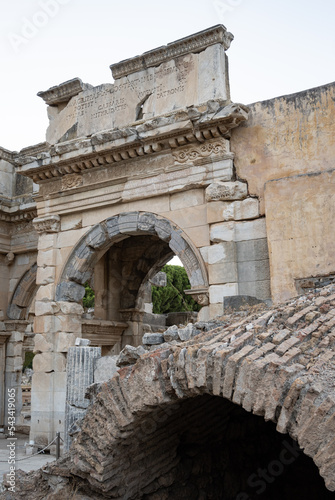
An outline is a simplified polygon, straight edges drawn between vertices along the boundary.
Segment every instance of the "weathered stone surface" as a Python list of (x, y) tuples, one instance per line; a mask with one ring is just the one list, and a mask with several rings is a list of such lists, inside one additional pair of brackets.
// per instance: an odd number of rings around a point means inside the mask
[(248, 193), (247, 184), (238, 181), (234, 182), (229, 182), (217, 181), (207, 186), (205, 194), (206, 198), (206, 202), (217, 201), (240, 200), (246, 198)]
[(116, 355), (114, 356), (106, 356), (99, 358), (95, 358), (94, 371), (94, 384), (105, 382), (111, 379), (119, 369), (117, 365), (118, 356)]
[(106, 244), (107, 236), (105, 230), (101, 225), (95, 225), (89, 232), (85, 240), (87, 245), (95, 249), (99, 249), (104, 246), (105, 242)]
[(61, 301), (80, 302), (83, 298), (85, 294), (85, 289), (83, 286), (73, 282), (65, 282), (65, 281), (57, 285), (56, 294), (56, 301)]
[(172, 325), (165, 331), (163, 335), (164, 337), (164, 341), (166, 342), (170, 342), (175, 340), (179, 340), (178, 328), (176, 325)]
[[(270, 310), (263, 305), (237, 312), (211, 324), (212, 330), (207, 332), (207, 325), (199, 323), (195, 325), (203, 334), (182, 344), (164, 344), (164, 348), (152, 351), (133, 366), (124, 367), (106, 384), (99, 384), (93, 403), (76, 432), (76, 440), (64, 461), (48, 466), (48, 473), (35, 485), (34, 494), (43, 487), (43, 494), (50, 493), (58, 476), (64, 495), (78, 481), (84, 491), (93, 497), (98, 490), (105, 496), (120, 498), (126, 494), (135, 497), (149, 493), (159, 498), (164, 494), (167, 499), (177, 489), (184, 492), (189, 480), (189, 465), (181, 485), (178, 479), (184, 470), (177, 451), (182, 438), (185, 447), (185, 435), (192, 428), (191, 450), (199, 450), (188, 457), (194, 461), (204, 446), (203, 434), (215, 441), (215, 457), (219, 456), (217, 442), (224, 438), (225, 451), (230, 442), (235, 454), (238, 435), (243, 449), (239, 462), (245, 460), (246, 431), (254, 437), (264, 438), (268, 425), (260, 427), (262, 421), (247, 418), (248, 412), (274, 420), (280, 433), (293, 434), (298, 440), (299, 448), (287, 435), (283, 443), (282, 434), (269, 434), (269, 464), (274, 455), (274, 435), (279, 445), (275, 457), (288, 457), (289, 450), (296, 459), (306, 449), (315, 461), (330, 491), (335, 489), (333, 453), (330, 448), (333, 438), (333, 420), (329, 413), (334, 404), (333, 386), (334, 370), (332, 362), (334, 351), (333, 323), (315, 320), (298, 326), (294, 318), (305, 318), (309, 310), (319, 311), (325, 304), (329, 305), (330, 318), (334, 318), (334, 303), (335, 289), (332, 285), (325, 288), (321, 294), (312, 294)], [(264, 460), (264, 445), (257, 453), (254, 444), (248, 444), (250, 460), (245, 479), (255, 470), (255, 459)], [(214, 461), (201, 478), (201, 490), (212, 484)], [(137, 457), (142, 457), (145, 451), (146, 463), (139, 459), (140, 467), (133, 466), (129, 472), (125, 465)], [(171, 457), (177, 457), (179, 466), (178, 475), (171, 476)], [(166, 460), (157, 467), (157, 439)], [(193, 485), (202, 469), (197, 467), (191, 489), (187, 489), (188, 498), (193, 498)], [(148, 491), (148, 482), (142, 483), (144, 471), (149, 474), (149, 486), (156, 477), (153, 488)], [(306, 464), (300, 476), (301, 489), (306, 486)], [(18, 491), (26, 492), (25, 478), (19, 478)], [(317, 496), (321, 498), (327, 494), (321, 481)], [(318, 474), (313, 465), (308, 470), (308, 474)], [(99, 435), (99, 455), (96, 451), (96, 435)], [(133, 486), (131, 481), (124, 478), (134, 478), (134, 474), (138, 478)], [(221, 430), (224, 423), (230, 422), (228, 430)], [(96, 482), (92, 477), (93, 472), (101, 480)], [(199, 466), (204, 463), (204, 456), (200, 455)], [(220, 470), (228, 462), (219, 461)], [(227, 440), (234, 428), (234, 439)], [(96, 459), (92, 462), (87, 459), (93, 455)], [(101, 481), (108, 476), (110, 483)], [(102, 419), (109, 424), (101, 426)], [(120, 478), (119, 466), (124, 472)], [(210, 474), (210, 483), (204, 482)], [(296, 485), (299, 476), (294, 475)]]
[(140, 356), (146, 353), (145, 349), (141, 346), (135, 347), (128, 345), (126, 345), (121, 352), (116, 362), (116, 367), (120, 367), (133, 364), (140, 358)]
[[(68, 352), (69, 348), (74, 346), (75, 344), (76, 339), (76, 335), (72, 333), (63, 332), (59, 332), (55, 334), (55, 351), (63, 353)], [(35, 342), (35, 347), (36, 345), (36, 340)]]
[(190, 323), (184, 328), (179, 328), (178, 331), (178, 335), (181, 341), (187, 341), (189, 340), (200, 333), (200, 331), (191, 323)]
[[(331, 84), (311, 89), (291, 95), (278, 97), (267, 101), (254, 103), (250, 107), (250, 115), (246, 125), (233, 130), (231, 140), (231, 148), (235, 153), (235, 166), (239, 177), (248, 180), (249, 192), (260, 198), (261, 212), (264, 215), (264, 188), (268, 180), (284, 178), (293, 178), (297, 175), (319, 172), (334, 168), (332, 159), (335, 154), (335, 123), (333, 117), (333, 101), (335, 93), (335, 86)], [(282, 216), (278, 210), (278, 220)]]
[(56, 302), (48, 301), (36, 301), (35, 304), (35, 315), (38, 316), (42, 316), (51, 314), (51, 315), (55, 314), (60, 311), (59, 310), (59, 306)]
[(228, 283), (224, 285), (211, 285), (209, 288), (210, 299), (210, 303), (222, 303), (225, 296), (236, 295), (238, 294), (238, 284), (236, 283)]
[(335, 228), (335, 220), (332, 207), (333, 203), (335, 180), (335, 170), (314, 175), (305, 175), (269, 182), (266, 187), (265, 196), (267, 214), (267, 222), (271, 275), (271, 286), (274, 299), (277, 302), (289, 299), (297, 294), (295, 279), (307, 278), (313, 276), (326, 276), (334, 273), (334, 243), (333, 236)]
[(230, 310), (232, 311), (236, 311), (245, 309), (248, 307), (263, 303), (264, 302), (260, 300), (255, 297), (244, 295), (235, 295), (237, 296), (224, 297), (223, 305), (224, 307), (224, 311)]
[(46, 373), (55, 371), (60, 372), (65, 371), (66, 365), (66, 359), (63, 354), (59, 353), (47, 352), (43, 352), (43, 353), (35, 355), (33, 362), (33, 367), (34, 371)]
[(164, 342), (164, 339), (163, 334), (157, 333), (147, 333), (143, 335), (142, 341), (143, 345), (156, 345), (160, 344)]

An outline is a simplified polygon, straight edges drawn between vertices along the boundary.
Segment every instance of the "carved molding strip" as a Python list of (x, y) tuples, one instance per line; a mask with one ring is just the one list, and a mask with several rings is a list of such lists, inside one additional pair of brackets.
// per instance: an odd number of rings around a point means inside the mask
[(209, 46), (217, 43), (221, 43), (226, 51), (230, 46), (230, 44), (234, 37), (223, 25), (218, 25), (177, 41), (147, 52), (143, 54), (112, 65), (110, 67), (114, 80), (148, 68), (157, 66), (170, 59), (191, 53), (196, 53), (206, 49)]
[(40, 91), (37, 95), (43, 99), (48, 105), (57, 105), (64, 102), (68, 102), (71, 98), (75, 96), (84, 90), (92, 88), (92, 85), (84, 84), (81, 79), (75, 78), (56, 86), (52, 87), (45, 91)]
[(216, 141), (214, 142), (208, 142), (204, 144), (197, 146), (190, 147), (173, 153), (173, 156), (178, 163), (184, 163), (188, 161), (192, 161), (197, 160), (201, 158), (206, 158), (212, 155), (221, 155), (227, 153), (227, 145), (223, 142)]
[(25, 221), (29, 222), (30, 221), (34, 219), (37, 215), (37, 210), (35, 209), (30, 211), (20, 212), (13, 214), (9, 214), (4, 212), (0, 212), (0, 221), (3, 221), (13, 223), (17, 223)]

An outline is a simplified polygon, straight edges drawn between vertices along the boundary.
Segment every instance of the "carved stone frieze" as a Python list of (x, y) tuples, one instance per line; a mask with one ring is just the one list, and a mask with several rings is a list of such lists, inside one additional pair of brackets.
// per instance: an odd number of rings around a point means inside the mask
[(182, 150), (177, 151), (172, 153), (174, 158), (176, 162), (180, 163), (184, 163), (188, 161), (194, 161), (199, 159), (206, 158), (212, 155), (222, 155), (227, 153), (227, 146), (225, 140), (221, 141), (209, 142), (203, 144), (197, 145), (193, 145)]
[(62, 177), (62, 190), (72, 189), (73, 188), (81, 186), (83, 183), (83, 179), (81, 175), (77, 174), (69, 174)]
[(39, 234), (44, 233), (51, 233), (58, 232), (60, 229), (60, 217), (57, 215), (51, 215), (43, 217), (33, 219), (33, 224), (35, 229)]

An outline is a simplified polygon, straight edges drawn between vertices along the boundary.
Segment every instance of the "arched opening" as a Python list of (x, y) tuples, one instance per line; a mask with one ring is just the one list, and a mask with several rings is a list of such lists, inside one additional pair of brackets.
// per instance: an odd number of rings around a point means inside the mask
[[(80, 302), (85, 292), (84, 284), (89, 283), (95, 292), (95, 302), (94, 319), (86, 319), (83, 324), (83, 334), (91, 340), (93, 345), (106, 346), (105, 353), (110, 352), (110, 347), (115, 346), (114, 353), (126, 344), (139, 345), (143, 334), (142, 328), (144, 311), (143, 298), (146, 283), (175, 255), (179, 257), (185, 268), (192, 287), (190, 293), (206, 295), (208, 286), (206, 269), (199, 252), (183, 231), (166, 219), (151, 213), (133, 212), (112, 217), (93, 227), (79, 242), (73, 250), (62, 274), (60, 282), (57, 287), (56, 300)], [(100, 329), (105, 332), (100, 335), (100, 345), (96, 333)], [(113, 343), (105, 344), (112, 339), (113, 334)], [(108, 324), (111, 328), (108, 336)], [(95, 331), (96, 340), (92, 339)]]
[(289, 436), (276, 432), (274, 423), (266, 421), (261, 417), (250, 414), (238, 406), (223, 398), (203, 395), (176, 403), (172, 409), (168, 406), (158, 409), (138, 423), (139, 445), (136, 452), (146, 457), (146, 470), (147, 478), (143, 481), (141, 493), (138, 497), (146, 500), (167, 499), (174, 498), (240, 500), (262, 499), (267, 500), (290, 500), (327, 499), (334, 498), (334, 494), (327, 490), (323, 481), (313, 460), (305, 455), (294, 440)]
[[(35, 298), (39, 287), (36, 283), (37, 267), (37, 263), (35, 263), (24, 273), (16, 286), (7, 309), (7, 315), (9, 319), (8, 328), (19, 330), (22, 334), (15, 343), (15, 347), (12, 345), (7, 347), (6, 354), (6, 365), (8, 362), (8, 358), (18, 366), (22, 366), (13, 372), (8, 371), (6, 378), (6, 384), (10, 389), (15, 384), (16, 394), (17, 424), (23, 432), (29, 433), (31, 418), (31, 406), (32, 362), (34, 346), (34, 333), (33, 328), (35, 312)], [(11, 376), (7, 376), (10, 372)]]

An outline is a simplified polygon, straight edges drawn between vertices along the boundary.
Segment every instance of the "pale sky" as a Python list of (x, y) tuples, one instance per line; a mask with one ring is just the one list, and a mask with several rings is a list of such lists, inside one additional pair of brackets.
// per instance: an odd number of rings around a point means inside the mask
[(2, 9), (0, 20), (0, 50), (2, 65), (0, 84), (0, 101), (1, 123), (0, 145), (13, 151), (44, 141), (47, 124), (46, 106), (36, 93), (75, 77), (93, 85), (114, 82), (108, 65), (160, 46), (217, 24), (224, 24), (235, 38), (229, 50), (231, 96), (233, 101), (246, 104), (300, 91), (334, 81), (335, 28), (335, 4), (334, 0), (204, 0), (171, 0), (164, 2), (148, 0), (127, 0), (114, 2), (110, 0), (1, 0)]

